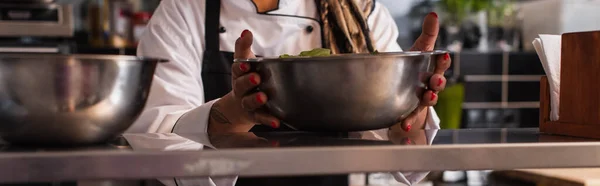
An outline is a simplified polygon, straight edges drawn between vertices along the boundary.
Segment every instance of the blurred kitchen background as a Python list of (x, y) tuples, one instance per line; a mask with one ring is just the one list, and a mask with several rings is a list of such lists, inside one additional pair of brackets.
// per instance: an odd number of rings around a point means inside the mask
[[(557, 34), (574, 31), (600, 30), (600, 13), (594, 12), (600, 8), (600, 0), (376, 0), (387, 6), (395, 19), (400, 32), (399, 42), (404, 49), (409, 48), (420, 33), (423, 16), (432, 11), (438, 12), (442, 22), (437, 48), (453, 51), (453, 65), (446, 75), (450, 83), (446, 91), (440, 93), (440, 100), (437, 111), (442, 119), (442, 128), (525, 127), (538, 127), (539, 78), (544, 72), (531, 43), (538, 33)], [(137, 38), (144, 30), (146, 24), (160, 0), (56, 0), (53, 5), (51, 0), (9, 0), (19, 5), (1, 7), (0, 36), (0, 52), (43, 52), (135, 55)]]
[[(544, 72), (531, 43), (538, 34), (558, 34), (577, 31), (600, 30), (600, 0), (375, 0), (387, 6), (396, 21), (400, 34), (398, 41), (403, 48), (408, 49), (421, 32), (421, 26), (424, 16), (432, 11), (437, 12), (442, 22), (437, 48), (452, 51), (453, 65), (446, 75), (449, 81), (447, 89), (439, 94), (440, 99), (436, 110), (442, 121), (442, 128), (448, 129), (461, 128), (500, 128), (537, 127), (539, 123), (539, 81)], [(106, 54), (135, 55), (137, 38), (144, 30), (147, 23), (160, 0), (0, 0), (0, 2), (12, 2), (12, 6), (0, 5), (0, 52)], [(488, 171), (431, 172), (427, 180), (442, 180), (450, 185), (464, 185), (465, 180), (474, 185), (481, 185)], [(353, 178), (367, 177), (371, 185), (392, 185), (397, 182), (388, 174), (357, 174)], [(464, 184), (455, 184), (461, 180)], [(433, 182), (424, 182), (424, 186)]]
[(600, 13), (595, 11), (600, 7), (600, 1), (596, 0), (377, 0), (389, 8), (400, 30), (399, 42), (403, 48), (409, 48), (421, 32), (422, 18), (431, 11), (437, 11), (442, 22), (437, 48), (453, 51), (453, 67), (446, 74), (450, 84), (445, 91), (440, 93), (440, 100), (436, 110), (442, 121), (442, 128), (488, 128), (539, 127), (539, 79), (545, 73), (531, 43), (538, 34), (560, 34), (566, 32), (600, 30)]

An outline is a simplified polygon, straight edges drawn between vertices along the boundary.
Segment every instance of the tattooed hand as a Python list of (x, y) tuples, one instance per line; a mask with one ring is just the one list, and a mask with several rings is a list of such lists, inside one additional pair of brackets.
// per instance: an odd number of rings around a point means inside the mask
[[(250, 64), (242, 63), (234, 63), (232, 66), (232, 91), (214, 104), (210, 112), (209, 133), (236, 132), (247, 132), (256, 124), (264, 124), (277, 129), (280, 125), (279, 120), (273, 116), (268, 114), (260, 109), (267, 102), (268, 98), (264, 92), (249, 93), (262, 82), (259, 74), (250, 71)], [(253, 36), (251, 32), (246, 30), (241, 35), (236, 42), (235, 47), (235, 51), (234, 58), (239, 59), (255, 58), (250, 48), (253, 40)]]

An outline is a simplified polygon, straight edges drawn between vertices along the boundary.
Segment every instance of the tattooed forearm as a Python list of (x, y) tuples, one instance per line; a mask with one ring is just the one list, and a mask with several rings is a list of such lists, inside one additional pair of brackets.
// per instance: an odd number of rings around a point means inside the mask
[(231, 124), (230, 120), (220, 111), (220, 105), (219, 103), (215, 103), (211, 109), (210, 114), (211, 119), (212, 119), (216, 122), (224, 124)]

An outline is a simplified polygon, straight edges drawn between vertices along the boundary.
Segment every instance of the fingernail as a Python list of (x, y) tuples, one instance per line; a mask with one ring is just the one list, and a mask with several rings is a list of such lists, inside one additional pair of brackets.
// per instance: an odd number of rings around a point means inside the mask
[(274, 128), (278, 128), (277, 122), (275, 121), (271, 121), (271, 127)]
[(437, 13), (433, 12), (430, 12), (430, 14), (434, 16), (435, 18), (439, 18), (438, 17)]
[(411, 140), (408, 138), (406, 140), (407, 144), (412, 144)]
[(244, 63), (240, 64), (240, 69), (245, 72), (245, 71), (249, 70), (248, 64), (247, 63)]
[(406, 131), (404, 132), (409, 132), (410, 131), (412, 126), (409, 124), (408, 124), (404, 130)]
[(265, 102), (263, 96), (262, 98), (261, 94), (256, 94), (256, 98), (257, 102), (260, 102), (258, 103), (263, 104)]
[(255, 75), (251, 75), (249, 79), (250, 81), (253, 85), (257, 85), (258, 83), (257, 77)]
[(439, 78), (438, 81), (437, 87), (438, 85), (438, 87), (442, 85), (443, 83), (443, 82), (442, 78)]
[(271, 141), (271, 145), (274, 147), (278, 147), (279, 145), (279, 141)]
[(243, 38), (249, 31), (248, 30), (244, 30), (241, 34), (241, 36), (239, 37)]
[(436, 94), (432, 92), (431, 95), (431, 101), (434, 101), (436, 99), (437, 95)]
[(449, 52), (448, 54), (447, 52), (444, 56), (444, 60), (449, 60), (450, 58)]

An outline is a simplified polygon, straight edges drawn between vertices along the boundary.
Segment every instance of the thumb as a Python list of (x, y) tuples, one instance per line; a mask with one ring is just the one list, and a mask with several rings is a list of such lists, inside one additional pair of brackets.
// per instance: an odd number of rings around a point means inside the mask
[(253, 35), (250, 31), (246, 30), (244, 30), (241, 34), (240, 38), (237, 39), (235, 45), (234, 59), (243, 59), (254, 58), (255, 56), (251, 50), (251, 46), (253, 42)]
[(435, 12), (431, 12), (425, 17), (424, 22), (422, 28), (422, 32), (418, 39), (415, 42), (412, 48), (411, 47), (411, 51), (432, 51), (434, 48), (439, 31), (439, 25), (438, 16)]

